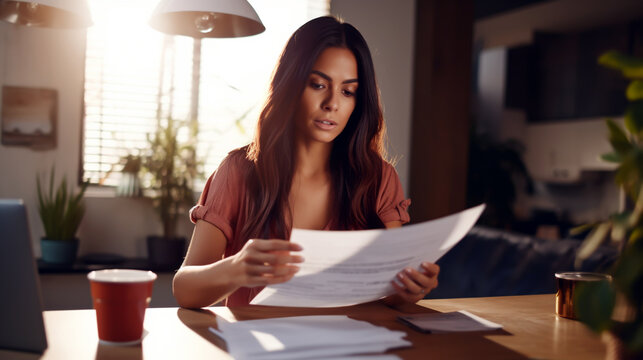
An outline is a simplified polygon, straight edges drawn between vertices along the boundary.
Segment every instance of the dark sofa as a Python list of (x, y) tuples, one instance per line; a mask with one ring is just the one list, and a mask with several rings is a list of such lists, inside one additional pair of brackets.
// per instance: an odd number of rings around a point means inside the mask
[(578, 269), (574, 268), (576, 254), (582, 241), (574, 239), (547, 240), (484, 227), (474, 227), (458, 244), (436, 263), (441, 267), (439, 278), (439, 286), (430, 293), (426, 298), (449, 298), (520, 295), (554, 293), (556, 290), (555, 273), (561, 271), (584, 271), (607, 272), (617, 257), (617, 250), (610, 246), (601, 246), (590, 258), (586, 259)]

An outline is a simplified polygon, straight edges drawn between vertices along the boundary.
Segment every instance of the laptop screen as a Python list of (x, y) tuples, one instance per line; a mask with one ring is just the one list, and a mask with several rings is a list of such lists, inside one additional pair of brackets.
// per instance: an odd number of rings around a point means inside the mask
[(38, 274), (32, 250), (26, 210), (22, 200), (14, 200), (0, 199), (0, 320), (0, 348), (42, 353), (47, 347), (42, 311), (42, 304)]

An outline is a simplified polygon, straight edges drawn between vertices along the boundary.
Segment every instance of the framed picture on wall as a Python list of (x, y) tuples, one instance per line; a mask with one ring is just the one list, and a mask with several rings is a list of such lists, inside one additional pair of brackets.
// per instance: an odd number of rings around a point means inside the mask
[(56, 147), (57, 117), (58, 108), (57, 91), (53, 89), (7, 86), (3, 86), (2, 91), (1, 117), (2, 125), (2, 144), (6, 146), (25, 146), (37, 150), (48, 150)]

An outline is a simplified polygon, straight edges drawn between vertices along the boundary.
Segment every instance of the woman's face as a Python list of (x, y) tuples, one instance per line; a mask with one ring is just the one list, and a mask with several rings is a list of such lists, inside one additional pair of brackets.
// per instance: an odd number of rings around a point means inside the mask
[(330, 47), (324, 50), (317, 59), (313, 66), (300, 100), (296, 115), (296, 124), (298, 136), (305, 141), (330, 143), (343, 131), (355, 107), (356, 101), (355, 97), (358, 86), (358, 72), (356, 59), (351, 51), (345, 48)]

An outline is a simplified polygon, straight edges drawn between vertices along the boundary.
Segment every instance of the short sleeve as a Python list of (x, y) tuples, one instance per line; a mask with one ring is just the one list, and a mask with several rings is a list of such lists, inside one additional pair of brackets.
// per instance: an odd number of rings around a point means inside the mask
[(220, 229), (224, 234), (228, 242), (234, 241), (234, 230), (238, 216), (241, 199), (242, 184), (241, 165), (237, 156), (229, 155), (220, 165), (218, 169), (210, 176), (200, 197), (198, 202), (190, 211), (190, 219), (194, 224), (198, 220), (205, 220)]
[(411, 220), (408, 211), (408, 207), (411, 203), (411, 199), (405, 199), (403, 189), (397, 173), (394, 167), (386, 161), (383, 161), (382, 174), (382, 179), (378, 195), (377, 204), (377, 213), (383, 223), (387, 223), (393, 221), (400, 221), (403, 223), (407, 223)]

